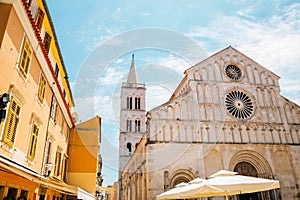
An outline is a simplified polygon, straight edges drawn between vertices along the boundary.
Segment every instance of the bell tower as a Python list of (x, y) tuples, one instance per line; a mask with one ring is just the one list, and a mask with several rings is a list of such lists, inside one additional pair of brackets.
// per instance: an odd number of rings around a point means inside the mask
[(145, 93), (146, 89), (144, 83), (139, 83), (138, 78), (136, 72), (134, 60), (134, 53), (132, 59), (130, 70), (128, 76), (127, 81), (122, 83), (120, 98), (120, 124), (119, 147), (119, 198), (121, 195), (121, 178), (122, 172), (127, 163), (144, 133), (145, 131), (145, 117), (146, 109), (145, 111), (146, 103), (146, 98)]

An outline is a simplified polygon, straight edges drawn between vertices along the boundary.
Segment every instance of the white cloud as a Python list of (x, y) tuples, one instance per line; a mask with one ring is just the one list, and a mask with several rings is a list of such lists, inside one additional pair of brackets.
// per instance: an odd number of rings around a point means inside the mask
[(122, 59), (118, 58), (115, 62), (117, 64), (124, 62), (124, 59)]
[(121, 8), (117, 8), (115, 11), (115, 12), (112, 13), (111, 18), (114, 19), (119, 19), (121, 11)]
[(103, 85), (117, 85), (115, 84), (119, 83), (126, 73), (124, 70), (117, 69), (112, 67), (109, 67), (105, 72), (100, 78), (98, 82), (98, 84)]
[(180, 57), (176, 57), (172, 55), (170, 55), (170, 56), (162, 58), (157, 61), (158, 64), (164, 66), (171, 68), (178, 72), (178, 73), (183, 74), (183, 72), (191, 65)]
[(85, 48), (86, 51), (91, 52), (103, 42), (120, 33), (122, 28), (119, 25), (118, 27), (110, 25), (103, 25), (97, 24), (96, 25), (94, 21), (92, 21), (89, 23), (81, 25), (80, 30), (78, 34), (77, 42), (82, 43), (84, 44)]
[(149, 16), (151, 14), (149, 12), (145, 12), (141, 14), (144, 16)]
[(148, 85), (147, 83), (147, 94), (146, 92), (147, 105), (146, 110), (150, 110), (168, 101), (171, 96), (173, 92), (172, 90), (165, 85), (153, 83), (149, 83)]
[[(187, 35), (192, 37), (208, 39), (208, 43), (217, 42), (223, 47), (231, 45), (251, 58), (261, 64), (281, 77), (283, 83), (288, 80), (293, 82), (294, 85), (300, 85), (300, 74), (299, 70), (300, 62), (300, 3), (295, 3), (279, 11), (274, 15), (262, 21), (256, 21), (250, 20), (236, 16), (226, 16), (222, 15), (212, 22), (206, 27), (194, 27)], [(281, 87), (284, 94), (292, 100), (299, 99), (299, 86), (298, 88), (291, 85), (282, 84)], [(204, 46), (210, 46), (209, 43)]]

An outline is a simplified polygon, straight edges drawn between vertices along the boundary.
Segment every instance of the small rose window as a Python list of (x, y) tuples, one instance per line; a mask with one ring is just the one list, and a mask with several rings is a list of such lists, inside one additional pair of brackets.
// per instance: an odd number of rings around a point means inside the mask
[(232, 65), (228, 65), (225, 70), (226, 75), (231, 79), (235, 81), (237, 81), (241, 79), (242, 77), (242, 72), (240, 68), (238, 66), (231, 64)]

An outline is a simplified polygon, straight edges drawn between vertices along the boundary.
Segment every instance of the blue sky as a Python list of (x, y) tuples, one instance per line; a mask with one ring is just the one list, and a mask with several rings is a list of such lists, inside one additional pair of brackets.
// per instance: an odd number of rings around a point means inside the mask
[[(230, 45), (234, 47), (273, 72), (280, 76), (281, 94), (300, 105), (300, 2), (284, 0), (265, 1), (253, 0), (214, 0), (210, 1), (190, 0), (183, 1), (175, 0), (146, 1), (134, 0), (108, 1), (100, 0), (96, 1), (88, 0), (83, 1), (75, 0), (52, 0), (48, 3), (72, 87), (78, 87), (78, 77), (101, 72), (93, 81), (87, 79), (83, 84), (92, 85), (90, 95), (84, 95), (85, 91), (77, 90), (83, 93), (75, 92), (75, 102), (77, 106), (74, 110), (78, 111), (81, 121), (90, 118), (97, 114), (102, 117), (102, 141), (101, 148), (104, 164), (103, 168), (104, 180), (104, 185), (112, 184), (117, 178), (118, 136), (119, 132), (118, 121), (119, 110), (118, 94), (121, 82), (125, 79), (130, 66), (131, 54), (135, 54), (136, 65), (140, 80), (147, 84), (147, 110), (166, 101), (183, 76), (183, 71), (198, 60), (191, 61), (171, 51), (163, 49), (145, 47), (141, 46), (137, 48), (133, 45), (121, 54), (114, 55), (114, 50), (103, 52), (102, 55), (110, 59), (105, 66), (101, 66), (102, 58), (94, 59), (95, 52), (100, 51), (106, 41), (116, 42), (124, 32), (143, 29), (150, 27), (174, 32), (191, 39), (200, 46), (210, 55)], [(90, 64), (94, 63), (96, 67), (98, 62), (103, 69), (93, 69), (86, 74), (82, 71)], [(150, 35), (137, 35), (137, 37), (153, 37)], [(176, 43), (171, 36), (168, 42)], [(93, 107), (92, 112), (88, 112), (87, 107)], [(199, 56), (199, 61), (204, 58)]]

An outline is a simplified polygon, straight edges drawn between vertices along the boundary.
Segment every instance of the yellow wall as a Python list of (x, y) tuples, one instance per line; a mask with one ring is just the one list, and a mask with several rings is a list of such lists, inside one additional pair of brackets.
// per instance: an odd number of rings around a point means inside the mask
[[(0, 82), (0, 94), (7, 93), (18, 102), (21, 108), (15, 138), (15, 140), (12, 145), (7, 145), (3, 138), (3, 134), (6, 121), (0, 123), (0, 163), (2, 167), (7, 166), (12, 167), (11, 171), (0, 168), (0, 200), (7, 192), (9, 187), (18, 188), (19, 193), (23, 188), (29, 191), (29, 199), (37, 199), (42, 191), (46, 192), (47, 198), (52, 200), (52, 196), (61, 197), (61, 192), (55, 191), (55, 188), (45, 190), (40, 188), (40, 184), (36, 184), (31, 177), (43, 176), (45, 165), (45, 148), (50, 137), (52, 141), (50, 163), (55, 163), (57, 149), (61, 152), (63, 158), (71, 158), (68, 154), (68, 141), (70, 131), (73, 125), (69, 113), (73, 106), (71, 92), (68, 86), (68, 80), (63, 78), (67, 74), (64, 70), (62, 58), (59, 54), (59, 47), (55, 44), (54, 32), (48, 18), (47, 13), (41, 0), (37, 1), (41, 9), (45, 11), (45, 16), (42, 31), (46, 30), (52, 37), (49, 55), (50, 62), (58, 62), (60, 73), (59, 80), (61, 84), (61, 89), (65, 88), (67, 101), (70, 107), (65, 108), (61, 96), (57, 93), (58, 87), (53, 81), (47, 61), (47, 57), (45, 58), (33, 28), (22, 1), (15, 1), (11, 0), (6, 4), (0, 2), (0, 61), (1, 65)], [(25, 35), (31, 47), (32, 53), (30, 60), (29, 68), (26, 78), (20, 71), (18, 63)], [(39, 129), (37, 139), (36, 151), (34, 159), (30, 160), (27, 155), (33, 122), (38, 123)], [(97, 167), (98, 163), (94, 167), (90, 168), (90, 172), (86, 171), (85, 176), (86, 183), (88, 188), (93, 187), (90, 191), (95, 193), (95, 186)], [(38, 92), (41, 73), (44, 73), (46, 78), (45, 97), (42, 103), (38, 98)], [(56, 121), (50, 119), (51, 102), (54, 95), (57, 100), (58, 105)], [(29, 168), (34, 175), (27, 176), (27, 172), (21, 170), (24, 174), (14, 173), (15, 168), (6, 163), (19, 165), (20, 169)], [(65, 185), (63, 178), (61, 169), (61, 175), (54, 177), (54, 168), (49, 178)], [(100, 118), (96, 118), (96, 122), (87, 122), (88, 125), (95, 124), (100, 131)], [(92, 147), (91, 156), (98, 153)], [(91, 159), (92, 164), (98, 162)], [(82, 172), (74, 177), (82, 176)], [(43, 39), (44, 31), (40, 35)], [(7, 111), (11, 105), (8, 103)], [(99, 138), (99, 130), (96, 137)], [(52, 63), (52, 68), (56, 67)], [(5, 160), (4, 164), (1, 159)], [(62, 159), (61, 166), (63, 166)]]
[[(19, 103), (21, 108), (20, 118), (18, 123), (16, 136), (12, 149), (3, 143), (3, 136), (5, 121), (0, 124), (0, 155), (8, 158), (35, 171), (40, 174), (43, 174), (43, 169), (44, 153), (46, 142), (50, 135), (54, 139), (51, 154), (51, 163), (55, 163), (56, 150), (60, 147), (62, 155), (67, 155), (68, 135), (68, 131), (71, 127), (66, 122), (67, 113), (63, 113), (59, 107), (57, 114), (57, 123), (53, 123), (49, 118), (52, 97), (54, 94), (51, 87), (56, 87), (51, 80), (47, 80), (45, 92), (45, 100), (41, 103), (37, 97), (41, 72), (46, 69), (49, 70), (48, 66), (42, 66), (43, 62), (39, 59), (38, 54), (41, 49), (31, 43), (32, 53), (28, 75), (24, 78), (17, 66), (18, 59), (21, 53), (21, 46), (25, 34), (29, 38), (36, 38), (29, 30), (24, 27), (24, 19), (19, 19), (18, 14), (23, 12), (26, 14), (25, 10), (21, 11), (16, 9), (13, 4), (8, 4), (0, 3), (0, 17), (1, 21), (0, 30), (0, 61), (1, 65), (0, 82), (0, 94), (7, 93)], [(27, 155), (33, 120), (38, 123), (39, 129), (36, 150), (36, 154), (34, 160), (28, 160)], [(47, 16), (44, 20), (46, 27), (50, 28)], [(62, 131), (62, 122), (64, 122), (64, 131)], [(56, 52), (57, 50), (55, 46), (51, 46)], [(61, 62), (59, 58), (57, 53), (57, 61)], [(32, 28), (30, 23), (28, 27)], [(56, 44), (52, 41), (52, 45)], [(10, 107), (8, 103), (7, 109)], [(63, 177), (57, 177), (60, 179)]]
[(68, 182), (71, 184), (77, 185), (91, 193), (94, 193), (96, 189), (96, 178), (98, 170), (98, 166), (99, 158), (98, 160), (99, 153), (99, 149), (101, 122), (100, 118), (97, 115), (96, 117), (80, 124), (76, 125), (74, 130), (72, 130), (69, 141), (69, 148), (68, 150), (70, 158), (69, 160), (68, 177)]
[[(63, 67), (63, 63), (59, 55), (59, 51), (57, 46), (55, 44), (55, 40), (57, 40), (58, 39), (54, 37), (54, 31), (53, 31), (49, 21), (49, 17), (46, 15), (46, 11), (44, 6), (42, 0), (37, 0), (37, 2), (39, 6), (43, 11), (45, 14), (43, 25), (48, 34), (52, 37), (51, 46), (50, 44), (50, 49), (54, 58), (54, 59), (57, 63), (59, 67), (60, 76), (62, 81), (62, 89), (64, 88), (66, 92), (67, 99), (71, 110), (73, 107), (73, 103), (71, 91), (71, 88), (68, 87), (67, 80), (63, 78), (67, 75), (67, 73)], [(55, 67), (53, 64), (53, 68), (55, 71)], [(43, 35), (40, 36), (43, 37)]]
[[(24, 78), (16, 67), (16, 62), (17, 62), (24, 33), (24, 29), (22, 27), (14, 9), (10, 6), (10, 10), (6, 30), (4, 34), (0, 51), (0, 62), (3, 66), (2, 71), (0, 74), (0, 94), (8, 93), (20, 103), (21, 111), (16, 137), (13, 149), (0, 148), (0, 154), (11, 158), (20, 157), (16, 155), (24, 154), (25, 156), (24, 160), (20, 159), (17, 161), (21, 161), (27, 166), (38, 172), (41, 172), (43, 154), (48, 120), (48, 115), (50, 108), (52, 93), (47, 83), (45, 94), (45, 99), (42, 105), (37, 98), (38, 87), (41, 70), (39, 63), (33, 53), (28, 75), (26, 81)], [(32, 162), (27, 160), (26, 157), (31, 132), (32, 120), (39, 121), (39, 132), (36, 155), (35, 160)], [(0, 126), (1, 136), (1, 140), (3, 134), (5, 122), (2, 122)]]

